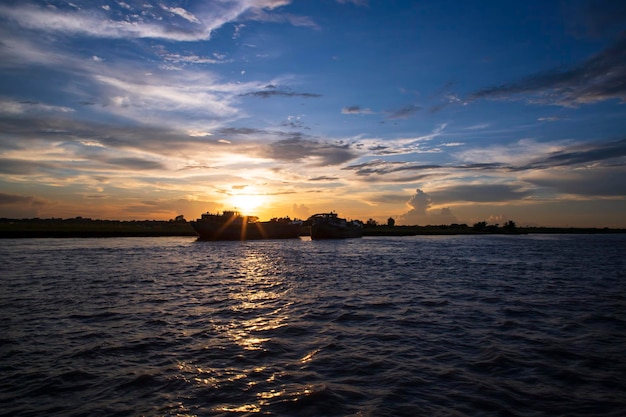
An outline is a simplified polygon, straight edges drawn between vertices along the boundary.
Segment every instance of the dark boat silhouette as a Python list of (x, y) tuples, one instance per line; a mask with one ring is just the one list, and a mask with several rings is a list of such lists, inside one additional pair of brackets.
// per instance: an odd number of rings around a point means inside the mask
[(355, 238), (362, 237), (363, 233), (363, 224), (359, 221), (355, 220), (351, 221), (338, 217), (336, 213), (333, 212), (329, 213), (316, 214), (312, 216), (306, 221), (310, 223), (311, 233), (311, 238), (315, 240), (320, 239), (336, 239)]
[(255, 216), (245, 216), (236, 211), (225, 211), (219, 214), (204, 213), (199, 220), (190, 222), (193, 228), (199, 236), (199, 240), (246, 240), (299, 238), (302, 224), (287, 218), (273, 219), (269, 221), (259, 222)]

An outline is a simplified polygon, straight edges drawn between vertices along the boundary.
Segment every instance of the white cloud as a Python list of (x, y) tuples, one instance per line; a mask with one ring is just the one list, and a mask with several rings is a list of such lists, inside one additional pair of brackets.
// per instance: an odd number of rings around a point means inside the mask
[(51, 105), (39, 102), (25, 101), (17, 101), (9, 99), (4, 99), (0, 98), (0, 114), (6, 114), (15, 115), (28, 113), (47, 112), (56, 112), (67, 113), (74, 112), (74, 109), (68, 107)]
[[(112, 9), (108, 6), (102, 6), (88, 10), (80, 9), (69, 12), (53, 8), (46, 8), (25, 4), (9, 7), (0, 5), (0, 14), (27, 29), (49, 32), (54, 32), (103, 38), (150, 38), (186, 41), (208, 40), (212, 32), (227, 23), (240, 19), (245, 12), (252, 12), (248, 17), (257, 20), (286, 22), (300, 26), (316, 26), (308, 18), (289, 15), (275, 15), (265, 12), (291, 3), (291, 0), (240, 0), (228, 2), (210, 3), (208, 5), (200, 5), (195, 13), (179, 7), (168, 7), (162, 4), (163, 11), (174, 14), (186, 20), (188, 25), (173, 26), (168, 20), (155, 13), (147, 14), (130, 14), (116, 21), (106, 14)], [(133, 7), (121, 1), (120, 6), (131, 11)]]
[(555, 142), (541, 143), (531, 139), (522, 139), (515, 143), (504, 145), (495, 145), (490, 147), (470, 149), (452, 155), (461, 161), (468, 163), (499, 163), (517, 166), (525, 164), (540, 156), (559, 151), (564, 149), (569, 142)]
[(193, 14), (182, 8), (178, 7), (171, 7), (171, 8), (164, 5), (160, 5), (163, 9), (181, 17), (192, 23), (200, 24), (201, 23)]
[(110, 110), (122, 115), (140, 120), (153, 119), (158, 120), (163, 114), (168, 113), (169, 122), (176, 111), (188, 111), (195, 112), (199, 118), (206, 117), (227, 118), (236, 116), (239, 112), (232, 104), (232, 99), (241, 91), (242, 86), (234, 84), (220, 84), (210, 75), (203, 73), (185, 73), (184, 78), (176, 74), (169, 76), (156, 76), (136, 78), (126, 76), (118, 72), (110, 75), (93, 74), (93, 78), (104, 87), (103, 93), (110, 97), (111, 103), (115, 108)]
[(361, 149), (368, 154), (380, 155), (399, 154), (422, 153), (438, 153), (442, 151), (434, 147), (425, 145), (425, 143), (430, 141), (444, 134), (447, 124), (443, 123), (433, 129), (433, 131), (425, 135), (408, 138), (386, 139), (362, 139), (358, 140)]

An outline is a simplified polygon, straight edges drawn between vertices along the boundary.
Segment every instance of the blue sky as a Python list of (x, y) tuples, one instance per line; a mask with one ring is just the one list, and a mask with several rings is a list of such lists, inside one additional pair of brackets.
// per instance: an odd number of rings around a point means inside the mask
[(118, 219), (170, 219), (181, 213), (191, 220), (203, 212), (237, 208), (265, 218), (287, 215), (300, 218), (332, 210), (346, 217), (385, 222), (390, 215), (400, 224), (501, 223), (511, 219), (522, 225), (626, 227), (626, 4), (616, 1), (442, 1), (306, 0), (104, 1), (2, 1), (0, 7), (0, 217), (83, 217)]

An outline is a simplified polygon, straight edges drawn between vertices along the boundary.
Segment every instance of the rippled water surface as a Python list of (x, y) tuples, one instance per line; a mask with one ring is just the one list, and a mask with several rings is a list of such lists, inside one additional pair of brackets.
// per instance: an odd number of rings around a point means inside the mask
[(0, 416), (231, 416), (248, 415), (305, 416), (495, 415), (510, 416), (626, 416), (626, 235), (530, 235), (526, 236), (374, 237), (341, 241), (312, 241), (308, 239), (243, 242), (198, 242), (191, 238), (37, 239), (0, 240)]

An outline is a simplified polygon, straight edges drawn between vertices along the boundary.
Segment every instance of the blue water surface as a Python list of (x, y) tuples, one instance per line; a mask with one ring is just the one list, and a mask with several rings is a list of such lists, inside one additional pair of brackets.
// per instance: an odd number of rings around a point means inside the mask
[(333, 241), (312, 241), (308, 238), (243, 242), (199, 242), (192, 238), (0, 239), (0, 416), (231, 416), (254, 415), (299, 416), (477, 416), (626, 416), (626, 235), (554, 235), (482, 236), (374, 237)]

